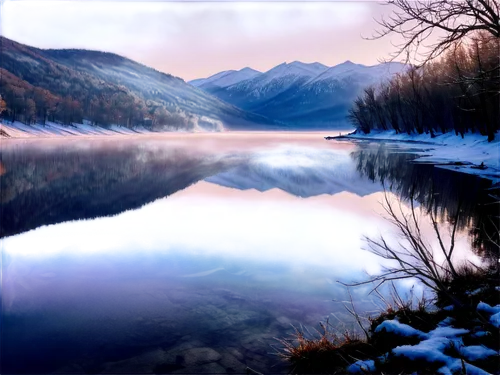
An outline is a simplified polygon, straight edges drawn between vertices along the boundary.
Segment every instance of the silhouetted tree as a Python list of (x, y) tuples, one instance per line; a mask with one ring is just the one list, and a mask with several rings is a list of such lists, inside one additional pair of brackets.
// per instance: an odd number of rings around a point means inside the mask
[[(404, 55), (408, 59), (416, 59), (423, 63), (429, 62), (440, 55), (456, 43), (468, 38), (476, 36), (478, 31), (482, 31), (495, 38), (500, 38), (500, 2), (496, 0), (390, 0), (386, 3), (396, 8), (389, 18), (383, 18), (377, 22), (381, 27), (372, 38), (378, 39), (391, 34), (396, 34), (401, 36), (403, 40), (397, 47), (396, 51), (391, 57), (395, 58)], [(435, 31), (440, 32), (436, 41), (430, 44), (423, 43), (429, 40)]]
[(500, 38), (493, 38), (479, 32), (468, 44), (463, 43), (455, 45), (439, 58), (419, 68), (411, 66), (404, 72), (397, 75), (379, 87), (369, 87), (354, 103), (349, 115), (351, 122), (361, 131), (367, 133), (372, 129), (393, 129), (398, 133), (429, 133), (432, 137), (437, 132), (453, 131), (463, 137), (466, 132), (474, 131), (487, 136), (489, 141), (495, 139), (495, 134), (500, 128), (500, 100), (497, 82), (500, 83), (498, 75), (500, 70), (495, 70), (500, 58)]

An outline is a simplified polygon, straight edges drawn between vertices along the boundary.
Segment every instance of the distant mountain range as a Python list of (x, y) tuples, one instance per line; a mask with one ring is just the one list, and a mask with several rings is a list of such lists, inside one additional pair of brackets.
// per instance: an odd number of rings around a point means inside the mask
[(160, 72), (116, 54), (95, 51), (72, 49), (40, 49), (21, 44), (0, 36), (1, 55), (0, 60), (0, 93), (7, 104), (7, 115), (27, 123), (44, 120), (61, 121), (67, 123), (78, 122), (85, 118), (99, 125), (108, 125), (116, 123), (129, 127), (140, 125), (161, 130), (165, 127), (189, 130), (216, 130), (222, 126), (235, 129), (254, 128), (271, 128), (280, 126), (279, 122), (245, 111), (185, 82), (180, 78)]
[(346, 124), (346, 115), (354, 100), (366, 87), (389, 79), (395, 74), (403, 71), (406, 65), (399, 63), (385, 63), (373, 66), (367, 66), (347, 61), (331, 68), (319, 63), (312, 63), (308, 64), (296, 61), (291, 63), (283, 63), (263, 73), (247, 68), (237, 71), (232, 70), (219, 73), (207, 78), (190, 81), (192, 85), (198, 87), (215, 96), (242, 109), (270, 118), (284, 122), (296, 127), (340, 127)]
[(28, 124), (51, 122), (66, 124), (87, 122), (106, 127), (117, 125), (129, 128), (140, 127), (153, 130), (185, 130), (258, 129), (288, 129), (345, 127), (347, 113), (357, 95), (367, 86), (387, 79), (404, 69), (404, 64), (388, 63), (369, 67), (347, 61), (331, 68), (319, 63), (306, 64), (301, 62), (283, 63), (264, 73), (248, 68), (221, 72), (207, 78), (194, 80), (189, 84), (180, 78), (153, 69), (116, 54), (96, 51), (72, 49), (41, 49), (21, 44), (0, 36), (0, 94), (7, 107), (2, 115), (12, 121), (18, 121)]

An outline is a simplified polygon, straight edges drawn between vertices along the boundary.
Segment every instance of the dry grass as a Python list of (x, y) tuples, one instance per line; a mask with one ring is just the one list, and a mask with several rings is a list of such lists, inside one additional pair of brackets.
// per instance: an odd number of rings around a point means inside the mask
[[(484, 346), (496, 351), (500, 350), (500, 331), (490, 324), (487, 317), (482, 317), (477, 310), (477, 300), (484, 298), (494, 290), (497, 299), (499, 293), (494, 287), (497, 283), (490, 273), (477, 272), (469, 270), (458, 272), (463, 278), (462, 283), (469, 279), (466, 295), (474, 301), (470, 306), (465, 305), (455, 306), (450, 310), (429, 308), (429, 302), (423, 298), (415, 298), (411, 293), (403, 299), (394, 286), (389, 298), (379, 294), (380, 300), (385, 304), (377, 315), (368, 319), (370, 325), (365, 329), (368, 333), (366, 340), (361, 339), (361, 336), (347, 331), (335, 333), (335, 328), (327, 322), (320, 324), (318, 329), (312, 333), (303, 328), (296, 330), (289, 339), (277, 339), (281, 344), (278, 354), (291, 365), (291, 374), (316, 374), (320, 373), (337, 374), (345, 374), (347, 367), (358, 360), (375, 360), (376, 373), (395, 374), (407, 374), (411, 373), (426, 374), (435, 374), (443, 364), (424, 361), (413, 361), (405, 357), (395, 356), (391, 352), (394, 347), (405, 345), (417, 345), (422, 339), (418, 337), (400, 335), (384, 330), (376, 332), (376, 328), (385, 320), (395, 320), (424, 332), (436, 329), (438, 323), (449, 317), (453, 319), (453, 326), (468, 329), (471, 333), (462, 337), (464, 346), (475, 345)], [(487, 358), (468, 362), (491, 373), (498, 373), (499, 356), (491, 356)], [(461, 359), (460, 351), (453, 352), (452, 347), (447, 355)], [(484, 335), (476, 337), (473, 332), (485, 332)]]
[[(481, 337), (470, 334), (463, 337), (464, 345), (476, 345), (485, 346), (496, 351), (500, 351), (500, 331), (489, 322), (489, 316), (484, 316), (476, 310), (479, 302), (485, 302), (492, 306), (500, 304), (500, 293), (497, 289), (500, 284), (500, 266), (496, 264), (480, 267), (470, 264), (457, 264), (453, 261), (458, 218), (454, 217), (448, 244), (444, 241), (436, 218), (431, 212), (431, 219), (435, 237), (440, 246), (434, 249), (424, 240), (412, 200), (410, 214), (405, 214), (400, 205), (398, 211), (385, 194), (385, 207), (391, 221), (398, 229), (407, 242), (399, 248), (393, 248), (382, 237), (378, 240), (367, 239), (372, 253), (389, 260), (396, 261), (397, 265), (366, 281), (352, 284), (342, 284), (348, 287), (351, 307), (345, 306), (366, 336), (366, 340), (361, 340), (360, 337), (347, 331), (339, 334), (334, 334), (328, 321), (312, 334), (297, 329), (290, 339), (277, 339), (282, 345), (278, 354), (292, 365), (291, 373), (304, 374), (320, 373), (343, 374), (348, 366), (358, 360), (374, 359), (378, 373), (414, 373), (425, 374), (436, 373), (437, 369), (436, 364), (423, 361), (410, 362), (405, 358), (391, 355), (391, 351), (395, 346), (417, 344), (421, 339), (414, 337), (399, 337), (386, 331), (375, 332), (376, 327), (385, 320), (397, 319), (400, 323), (408, 325), (423, 332), (428, 332), (436, 328), (438, 323), (448, 317), (453, 318), (453, 326), (467, 329), (471, 332), (485, 332)], [(370, 293), (376, 293), (382, 303), (381, 310), (377, 316), (368, 320), (368, 328), (364, 323), (363, 318), (356, 312), (349, 287), (370, 284), (376, 285)], [(417, 300), (411, 292), (409, 297), (403, 299), (392, 282), (409, 278), (416, 278), (433, 292), (433, 301), (438, 308), (430, 311), (430, 301), (422, 297)], [(498, 355), (482, 361), (473, 361), (476, 366), (498, 374)], [(390, 291), (388, 299), (379, 292), (379, 288), (390, 283)], [(434, 256), (436, 252), (444, 255), (444, 263), (437, 263)], [(377, 358), (388, 352), (388, 356), (382, 362)]]
[(439, 306), (445, 306), (454, 302), (463, 308), (469, 308), (474, 310), (479, 302), (485, 302), (493, 306), (500, 304), (500, 293), (494, 288), (500, 285), (500, 277), (497, 265), (487, 268), (482, 268), (472, 265), (465, 265), (457, 269), (457, 273), (454, 277), (450, 277), (444, 280), (443, 284), (446, 290), (445, 292), (438, 292), (436, 304)]
[[(421, 329), (423, 324), (431, 328), (432, 324), (436, 325), (438, 320), (433, 313), (429, 313), (427, 308), (430, 303), (423, 297), (415, 299), (412, 291), (405, 299), (399, 293), (396, 287), (391, 283), (388, 298), (381, 294), (378, 289), (374, 290), (381, 303), (380, 313), (375, 317), (364, 318), (357, 313), (349, 288), (347, 288), (350, 300), (343, 305), (353, 317), (364, 334), (364, 338), (359, 334), (346, 329), (339, 331), (327, 321), (319, 324), (319, 329), (315, 329), (312, 333), (303, 328), (299, 329), (294, 327), (294, 332), (289, 339), (277, 339), (281, 346), (276, 353), (291, 364), (291, 373), (300, 374), (327, 373), (332, 374), (344, 374), (348, 366), (359, 360), (373, 359), (377, 362), (377, 358), (393, 347), (394, 338), (383, 335), (374, 334), (375, 327), (384, 320), (397, 318), (408, 325), (414, 323), (417, 329)], [(400, 344), (415, 344), (403, 340)]]
[(437, 323), (443, 319), (446, 315), (444, 311), (430, 309), (431, 301), (423, 295), (420, 297), (415, 297), (412, 287), (408, 296), (402, 297), (393, 283), (390, 284), (389, 297), (385, 297), (377, 290), (374, 291), (380, 300), (384, 305), (379, 314), (368, 318), (370, 325), (369, 329), (370, 333), (370, 338), (372, 338), (375, 328), (385, 320), (391, 320), (396, 318), (400, 323), (407, 324), (416, 329), (427, 332), (434, 328)]
[(328, 373), (330, 374), (345, 373), (346, 367), (360, 359), (370, 358), (374, 353), (374, 348), (365, 341), (361, 339), (359, 335), (346, 331), (339, 334), (332, 332), (333, 328), (328, 321), (325, 323), (320, 323), (320, 329), (316, 329), (313, 334), (303, 329), (298, 329), (294, 327), (295, 331), (289, 339), (277, 339), (282, 347), (278, 349), (277, 354), (291, 364), (291, 372), (298, 374), (309, 374)]

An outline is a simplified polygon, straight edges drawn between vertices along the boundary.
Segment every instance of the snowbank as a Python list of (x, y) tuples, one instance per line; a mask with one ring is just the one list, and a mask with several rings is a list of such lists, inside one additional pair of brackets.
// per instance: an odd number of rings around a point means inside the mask
[(489, 320), (491, 324), (495, 326), (496, 328), (500, 328), (500, 305), (495, 306), (493, 307), (483, 302), (480, 302), (477, 307), (477, 311), (491, 315)]
[(472, 345), (474, 346), (469, 346), (461, 348), (461, 353), (465, 359), (471, 361), (475, 361), (485, 359), (491, 356), (493, 356), (497, 355), (497, 352), (489, 348), (487, 348), (481, 345)]
[(107, 128), (85, 124), (80, 124), (74, 123), (71, 125), (64, 125), (51, 122), (47, 122), (45, 125), (41, 124), (27, 125), (20, 122), (16, 122), (12, 123), (0, 123), (0, 129), (3, 137), (16, 138), (48, 137), (59, 136), (84, 136), (105, 135), (128, 134), (136, 134), (150, 132), (145, 129), (130, 129), (116, 125), (112, 125)]
[(409, 325), (403, 324), (396, 320), (387, 320), (376, 327), (375, 332), (380, 332), (384, 330), (387, 332), (391, 332), (397, 334), (401, 336), (413, 337), (426, 338), (427, 335), (420, 331), (415, 329)]
[[(416, 336), (422, 339), (417, 345), (404, 345), (396, 347), (392, 351), (392, 355), (399, 357), (404, 357), (411, 361), (421, 361), (429, 363), (437, 363), (440, 367), (437, 373), (446, 374), (453, 374), (461, 371), (463, 366), (467, 368), (467, 373), (474, 374), (486, 374), (488, 373), (475, 366), (467, 362), (463, 363), (460, 359), (451, 356), (447, 354), (447, 350), (453, 348), (457, 348), (464, 359), (471, 361), (475, 361), (498, 355), (497, 351), (478, 345), (464, 346), (461, 336), (470, 332), (465, 329), (455, 328), (447, 326), (445, 327), (438, 327), (434, 330), (426, 334), (396, 320), (387, 320), (378, 326), (376, 331), (386, 330), (397, 334), (401, 336), (414, 337)], [(347, 368), (348, 372), (352, 373), (375, 372), (374, 361), (368, 361), (358, 361)], [(379, 360), (384, 361), (383, 356)]]
[(488, 314), (495, 314), (500, 312), (500, 305), (498, 306), (493, 307), (484, 302), (480, 302), (477, 307), (477, 310)]
[[(375, 328), (375, 332), (381, 333), (388, 332), (401, 337), (418, 338), (419, 342), (414, 345), (404, 345), (396, 346), (389, 352), (375, 360), (360, 360), (354, 363), (347, 368), (348, 373), (378, 373), (377, 366), (395, 358), (413, 363), (428, 364), (434, 365), (438, 374), (449, 375), (463, 373), (464, 367), (467, 374), (489, 374), (475, 365), (479, 362), (493, 358), (498, 358), (499, 354), (497, 351), (482, 345), (475, 344), (471, 345), (464, 345), (464, 336), (475, 337), (487, 336), (488, 332), (480, 331), (474, 333), (467, 329), (454, 327), (454, 319), (448, 317), (437, 324), (436, 328), (426, 333), (414, 328), (409, 325), (400, 323), (397, 318), (383, 321)], [(496, 316), (500, 316), (500, 305), (491, 306), (481, 301), (477, 306), (477, 311), (490, 316), (490, 323), (498, 328)], [(475, 362), (474, 365), (468, 362)]]
[[(360, 140), (384, 142), (397, 142), (402, 151), (411, 148), (411, 152), (421, 156), (417, 159), (420, 162), (429, 162), (439, 164), (439, 167), (446, 168), (457, 169), (464, 172), (481, 176), (492, 179), (496, 182), (500, 181), (500, 136), (497, 136), (495, 140), (491, 142), (487, 142), (487, 137), (476, 133), (467, 133), (464, 138), (453, 133), (437, 134), (432, 139), (430, 134), (413, 135), (403, 134), (397, 134), (393, 131), (373, 131), (369, 134), (350, 134), (338, 137), (327, 137), (327, 139), (332, 139), (339, 140), (343, 139), (352, 140)], [(419, 150), (415, 151), (416, 146)]]

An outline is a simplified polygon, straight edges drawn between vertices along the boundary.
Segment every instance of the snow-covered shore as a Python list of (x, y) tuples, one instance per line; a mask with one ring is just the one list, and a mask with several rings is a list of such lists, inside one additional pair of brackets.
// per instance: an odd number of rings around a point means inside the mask
[(39, 124), (31, 125), (27, 125), (20, 122), (9, 123), (0, 123), (0, 136), (7, 138), (30, 138), (37, 137), (72, 136), (84, 136), (128, 134), (137, 134), (150, 133), (149, 130), (140, 127), (132, 129), (116, 125), (112, 125), (106, 128), (87, 124), (81, 124), (63, 125), (51, 122), (47, 122), (45, 125)]
[[(385, 320), (374, 329), (375, 334), (387, 336), (384, 340), (394, 342), (395, 346), (387, 353), (374, 360), (358, 360), (347, 368), (347, 373), (360, 374), (373, 374), (383, 372), (379, 367), (386, 369), (391, 367), (391, 362), (408, 367), (421, 368), (413, 373), (425, 373), (432, 369), (432, 373), (445, 374), (463, 374), (464, 370), (468, 374), (486, 375), (490, 373), (480, 367), (491, 367), (491, 363), (498, 363), (499, 351), (483, 345), (489, 341), (480, 339), (484, 337), (493, 336), (494, 329), (500, 328), (500, 305), (491, 306), (481, 301), (477, 306), (476, 318), (482, 317), (484, 325), (477, 324), (472, 328), (465, 329), (460, 327), (452, 313), (436, 325), (434, 329), (426, 332), (416, 329), (410, 325), (399, 322), (399, 317), (392, 319)], [(454, 305), (447, 308), (453, 309)]]
[(500, 183), (500, 135), (498, 135), (494, 141), (488, 142), (487, 137), (476, 133), (465, 134), (464, 138), (453, 133), (437, 134), (433, 138), (428, 134), (415, 135), (401, 134), (396, 134), (395, 131), (373, 131), (369, 134), (355, 133), (333, 137), (326, 137), (326, 139), (333, 140), (356, 140), (382, 142), (390, 143), (397, 142), (398, 146), (404, 150), (406, 148), (419, 155), (418, 162), (424, 162), (437, 163), (439, 167), (455, 169), (468, 173), (482, 176)]

